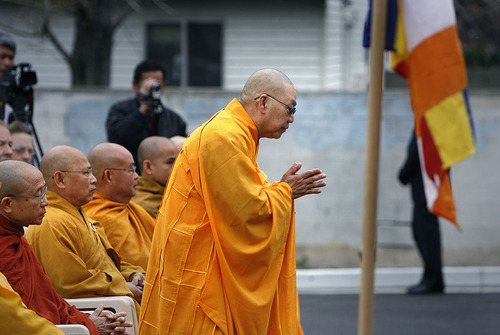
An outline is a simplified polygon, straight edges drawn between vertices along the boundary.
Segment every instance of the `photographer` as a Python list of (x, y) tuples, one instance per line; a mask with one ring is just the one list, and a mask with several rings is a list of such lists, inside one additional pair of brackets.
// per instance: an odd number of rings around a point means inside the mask
[[(5, 33), (0, 31), (0, 81), (4, 82), (5, 78), (4, 72), (6, 69), (10, 69), (14, 67), (15, 60), (16, 45), (13, 39), (9, 35)], [(12, 109), (4, 106), (5, 99), (1, 99), (0, 103), (2, 103), (1, 109), (4, 110), (5, 108), (5, 115), (1, 115), (3, 121), (7, 122), (9, 113)]]
[(178, 135), (181, 136), (186, 136), (186, 125), (182, 118), (172, 110), (162, 105), (160, 100), (160, 96), (166, 85), (166, 70), (159, 64), (153, 61), (146, 60), (138, 64), (135, 69), (132, 85), (136, 95), (135, 97), (115, 103), (110, 109), (106, 121), (106, 129), (109, 142), (117, 143), (128, 149), (132, 154), (139, 169), (139, 163), (137, 157), (137, 152), (140, 142), (147, 137), (152, 136), (159, 136), (170, 137)]

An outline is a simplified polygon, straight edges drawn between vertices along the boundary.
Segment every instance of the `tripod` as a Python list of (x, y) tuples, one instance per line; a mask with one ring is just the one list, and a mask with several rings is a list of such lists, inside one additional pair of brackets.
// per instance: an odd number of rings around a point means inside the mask
[[(42, 156), (43, 156), (43, 152), (39, 138), (32, 119), (33, 117), (33, 109), (34, 103), (33, 88), (31, 87), (24, 89), (12, 89), (7, 96), (7, 87), (3, 85), (0, 85), (0, 119), (6, 119), (6, 123), (10, 123), (17, 120), (26, 123), (30, 129), (35, 145), (33, 157), (33, 164), (38, 167)], [(13, 109), (5, 118), (6, 102)]]

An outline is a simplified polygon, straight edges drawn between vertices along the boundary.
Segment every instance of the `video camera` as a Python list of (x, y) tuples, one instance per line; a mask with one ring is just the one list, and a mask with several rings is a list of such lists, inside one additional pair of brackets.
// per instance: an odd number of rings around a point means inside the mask
[(32, 68), (30, 63), (21, 63), (11, 68), (5, 69), (3, 72), (3, 78), (0, 79), (0, 119), (4, 119), (5, 113), (5, 106), (6, 104), (10, 105), (14, 112), (9, 117), (8, 121), (17, 120), (27, 123), (31, 123), (32, 119), (33, 103), (33, 91), (32, 86), (37, 83), (37, 77), (36, 72)]
[(148, 107), (148, 112), (152, 112), (154, 114), (160, 114), (162, 110), (161, 99), (161, 85), (158, 83), (154, 83), (151, 88), (149, 95), (146, 95), (141, 93), (137, 93), (137, 96), (139, 100), (147, 103)]

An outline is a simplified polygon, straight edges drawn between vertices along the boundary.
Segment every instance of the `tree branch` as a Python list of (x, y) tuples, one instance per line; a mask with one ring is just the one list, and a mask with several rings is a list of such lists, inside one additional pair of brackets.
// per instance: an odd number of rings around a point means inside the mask
[(64, 48), (60, 42), (52, 31), (49, 26), (48, 18), (44, 18), (44, 20), (42, 24), (42, 32), (41, 32), (43, 36), (47, 36), (53, 45), (56, 49), (63, 57), (66, 61), (67, 63), (71, 65), (73, 61), (71, 56)]

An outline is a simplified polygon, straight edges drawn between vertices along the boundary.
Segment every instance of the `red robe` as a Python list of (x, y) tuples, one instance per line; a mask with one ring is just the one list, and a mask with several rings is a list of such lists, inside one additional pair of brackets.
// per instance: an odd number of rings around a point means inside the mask
[(55, 291), (50, 280), (45, 274), (42, 267), (24, 236), (24, 230), (12, 224), (4, 217), (0, 214), (0, 272), (5, 275), (13, 289), (20, 295), (23, 302), (28, 308), (55, 324), (81, 324), (87, 327), (92, 335), (98, 335), (98, 331), (95, 325), (88, 317), (88, 315), (78, 311), (76, 307), (70, 305)]

